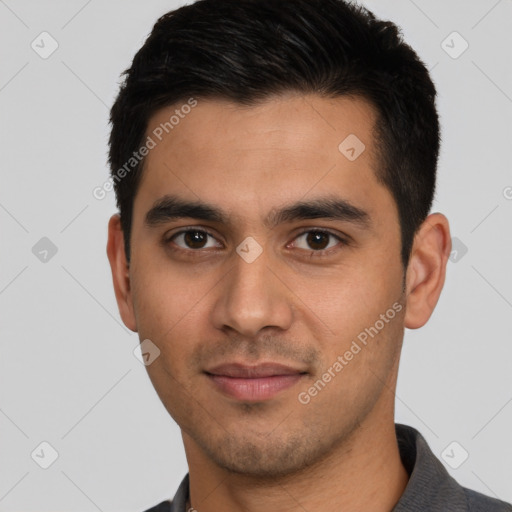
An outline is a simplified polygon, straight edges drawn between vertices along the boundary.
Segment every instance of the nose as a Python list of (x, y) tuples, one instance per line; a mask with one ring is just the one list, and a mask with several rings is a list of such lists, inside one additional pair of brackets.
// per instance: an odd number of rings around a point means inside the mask
[(223, 330), (230, 328), (247, 337), (255, 337), (262, 329), (270, 327), (286, 330), (290, 327), (293, 317), (293, 309), (292, 305), (293, 295), (280, 276), (276, 265), (264, 250), (254, 261), (250, 262), (236, 254), (234, 258), (233, 266), (223, 278), (218, 289), (218, 296), (212, 312), (212, 320), (216, 328)]

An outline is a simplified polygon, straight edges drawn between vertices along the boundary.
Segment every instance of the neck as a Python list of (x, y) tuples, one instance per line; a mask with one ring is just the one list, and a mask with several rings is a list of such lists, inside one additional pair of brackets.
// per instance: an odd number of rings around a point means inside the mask
[(300, 473), (265, 482), (247, 475), (234, 474), (219, 467), (207, 457), (191, 438), (183, 434), (188, 463), (191, 501), (187, 506), (187, 510), (191, 507), (199, 512), (214, 512), (221, 510), (228, 512), (246, 511), (253, 512), (278, 510), (282, 512), (295, 511), (299, 508), (312, 512), (330, 509), (349, 511), (371, 510), (377, 512), (390, 512), (396, 504), (403, 493), (408, 481), (408, 475), (401, 462), (393, 419), (387, 421), (375, 422), (367, 421), (355, 430), (349, 439), (344, 440), (343, 444), (334, 448), (328, 456)]

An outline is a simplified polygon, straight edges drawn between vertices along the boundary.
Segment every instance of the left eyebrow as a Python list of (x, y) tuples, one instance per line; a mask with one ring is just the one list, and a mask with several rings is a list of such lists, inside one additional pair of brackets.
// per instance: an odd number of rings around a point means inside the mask
[[(279, 208), (273, 208), (264, 220), (264, 224), (267, 228), (272, 229), (280, 224), (293, 221), (323, 218), (351, 223), (357, 225), (362, 228), (369, 229), (373, 223), (368, 212), (352, 204), (348, 200), (336, 197), (322, 197), (312, 200), (299, 202)], [(213, 205), (199, 201), (188, 201), (172, 195), (166, 195), (155, 202), (145, 217), (145, 224), (150, 227), (181, 218), (192, 218), (200, 220), (216, 222), (222, 224), (230, 224), (228, 213)]]
[(297, 220), (303, 220), (323, 218), (332, 220), (336, 220), (355, 224), (362, 228), (368, 229), (372, 226), (371, 217), (368, 212), (352, 204), (346, 199), (325, 197), (315, 199), (305, 202), (298, 202), (280, 209), (273, 209), (269, 214), (265, 220), (265, 225), (271, 229), (280, 224), (286, 222), (291, 222)]

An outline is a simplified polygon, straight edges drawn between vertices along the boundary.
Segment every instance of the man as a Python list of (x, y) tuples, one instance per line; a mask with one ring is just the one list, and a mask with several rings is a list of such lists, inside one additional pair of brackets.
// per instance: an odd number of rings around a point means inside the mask
[(416, 429), (394, 423), (394, 395), (404, 328), (416, 329), (426, 324), (441, 294), (451, 247), (449, 224), (444, 214), (429, 213), (433, 200), (440, 137), (434, 86), (425, 67), (391, 22), (380, 21), (364, 8), (338, 0), (202, 0), (162, 16), (131, 65), (111, 113), (110, 161), (120, 214), (111, 216), (107, 249), (121, 318), (144, 344), (149, 376), (166, 409), (181, 428), (189, 469), (174, 498), (150, 510), (182, 512), (325, 510), (362, 511), (511, 511), (512, 506), (461, 487), (451, 478)]

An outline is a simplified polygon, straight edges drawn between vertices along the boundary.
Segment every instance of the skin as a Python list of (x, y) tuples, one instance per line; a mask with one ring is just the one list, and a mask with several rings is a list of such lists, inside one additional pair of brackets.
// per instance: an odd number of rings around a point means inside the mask
[[(345, 510), (391, 511), (403, 492), (409, 478), (400, 460), (394, 427), (394, 395), (404, 328), (416, 329), (425, 324), (434, 310), (443, 286), (451, 246), (448, 220), (440, 212), (429, 215), (417, 233), (403, 288), (404, 271), (400, 257), (401, 242), (397, 207), (389, 190), (377, 182), (374, 170), (379, 166), (372, 135), (376, 112), (364, 99), (351, 97), (329, 99), (314, 95), (286, 94), (266, 100), (257, 106), (245, 107), (222, 100), (199, 100), (197, 105), (147, 156), (142, 180), (134, 201), (130, 266), (125, 257), (119, 215), (110, 218), (107, 250), (120, 314), (126, 326), (157, 345), (161, 353), (146, 369), (161, 400), (181, 429), (189, 467), (191, 505), (200, 512), (231, 511)], [(242, 402), (219, 393), (203, 372), (214, 365), (234, 361), (252, 364), (262, 361), (275, 361), (308, 371), (298, 383), (268, 400), (256, 403)], [(271, 210), (292, 203), (326, 196), (343, 198), (368, 212), (372, 225), (367, 229), (346, 221), (319, 218), (286, 222), (269, 229), (262, 221)], [(147, 212), (165, 193), (210, 203), (228, 212), (229, 224), (186, 218), (147, 226), (144, 221)], [(299, 402), (298, 395), (311, 387), (364, 330), (374, 324), (395, 303), (403, 307), (307, 405)], [(348, 160), (337, 147), (349, 134), (355, 134), (367, 147), (355, 161)], [(213, 236), (191, 249), (183, 236), (168, 240), (183, 228), (207, 229)], [(263, 252), (250, 264), (238, 255), (236, 248), (249, 235), (259, 243)], [(348, 239), (348, 245), (326, 234), (316, 246), (300, 230), (306, 228), (325, 230)], [(159, 110), (150, 121), (147, 133), (170, 117), (177, 106)], [(332, 252), (318, 256), (323, 246)]]

